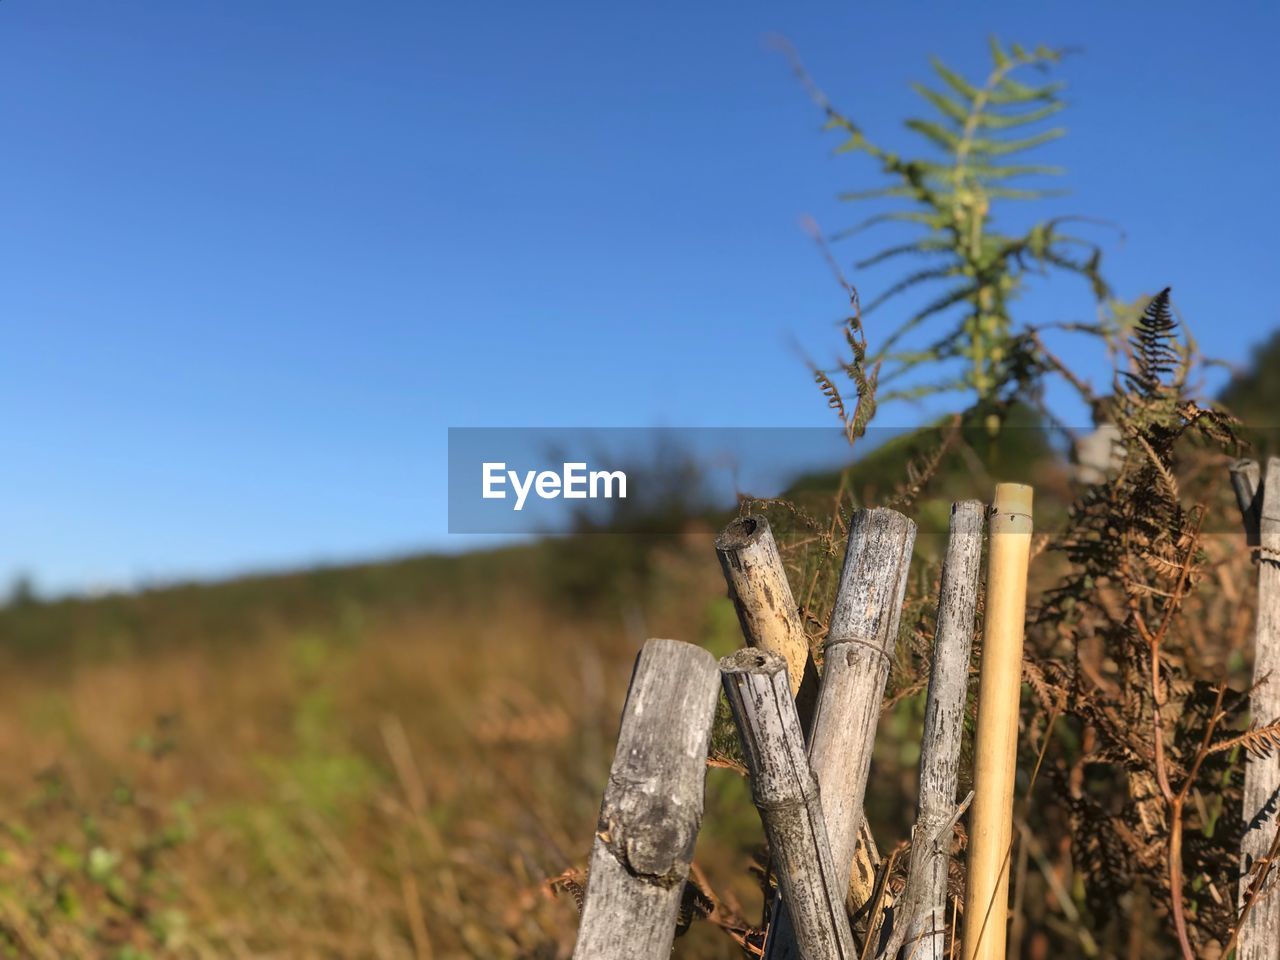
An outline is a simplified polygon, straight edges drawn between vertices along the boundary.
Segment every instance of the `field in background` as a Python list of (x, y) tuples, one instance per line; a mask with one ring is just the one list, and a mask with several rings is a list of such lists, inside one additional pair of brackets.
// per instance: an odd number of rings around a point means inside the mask
[[(647, 636), (667, 636), (702, 644), (720, 656), (742, 643), (710, 541), (714, 523), (686, 516), (683, 536), (593, 535), (453, 558), (426, 558), (46, 604), (18, 594), (0, 616), (0, 957), (186, 957), (567, 958), (578, 920), (571, 891), (552, 892), (549, 881), (586, 861), (632, 661)], [(763, 838), (743, 781), (729, 769), (711, 769), (696, 861), (723, 902), (758, 921), (762, 898), (750, 869)], [(1252, 613), (1242, 586), (1251, 575), (1242, 535), (1211, 537), (1214, 570), (1188, 628), (1208, 667), (1246, 686)], [(906, 838), (912, 811), (923, 688), (905, 691), (882, 720), (867, 810), (883, 850)], [(1050, 947), (1079, 940), (1048, 874), (1079, 903), (1068, 842), (1031, 866), (1023, 907), (1029, 919), (1027, 957), (1045, 956)], [(1029, 480), (1046, 492), (1065, 485), (1064, 470), (1038, 443), (1002, 455), (1001, 478)], [(675, 956), (699, 960), (741, 956), (728, 937), (698, 921), (676, 944)], [(959, 472), (945, 469), (908, 513), (944, 523), (949, 500), (978, 492), (956, 486)], [(862, 467), (865, 502), (886, 502), (910, 451)], [(1270, 424), (1274, 406), (1256, 373), (1228, 398), (1250, 423)], [(913, 595), (932, 596), (940, 538), (920, 537)], [(834, 477), (801, 481), (790, 495), (828, 497)], [(1266, 372), (1280, 345), (1276, 338), (1254, 368)], [(1034, 431), (1004, 431), (1024, 446)], [(1038, 575), (1053, 577), (1047, 554)]]
[[(186, 957), (557, 958), (569, 955), (578, 919), (572, 891), (548, 882), (586, 861), (633, 658), (647, 636), (697, 641), (720, 656), (742, 644), (705, 523), (691, 522), (685, 535), (658, 538), (599, 534), (453, 558), (429, 558), (52, 604), (18, 600), (0, 614), (0, 957)], [(709, 769), (706, 814), (695, 861), (722, 902), (757, 923), (762, 900), (752, 869), (764, 839), (744, 782), (729, 769)], [(882, 717), (867, 810), (882, 849), (891, 850), (910, 830), (924, 690), (891, 689), (893, 705)], [(1200, 593), (1219, 611), (1191, 625), (1229, 624), (1229, 630), (1195, 641), (1241, 684), (1248, 681), (1244, 650), (1253, 616), (1241, 590), (1250, 566), (1241, 535), (1222, 535), (1208, 542), (1217, 569)], [(1069, 843), (1030, 871), (1024, 905), (1028, 920), (1026, 957), (1046, 956), (1051, 942), (1074, 941), (1044, 868), (1072, 890)], [(742, 956), (731, 941), (707, 922), (694, 922), (674, 955), (699, 960)], [(913, 596), (934, 594), (941, 537), (921, 534), (913, 567)], [(927, 499), (907, 511), (920, 519), (945, 509), (945, 500)], [(1048, 584), (1057, 561), (1043, 555), (1036, 576)], [(920, 643), (911, 619), (904, 616), (902, 644)], [(1028, 729), (1022, 747), (1034, 753), (1041, 732)]]
[[(0, 690), (0, 955), (140, 957), (182, 956), (377, 957), (553, 957), (566, 955), (577, 923), (573, 898), (549, 893), (545, 881), (586, 860), (632, 659), (647, 635), (675, 636), (725, 652), (741, 642), (707, 534), (667, 539), (653, 550), (644, 588), (631, 607), (582, 605), (554, 576), (557, 553), (544, 546), (50, 605), (17, 604), (0, 613), (4, 649)], [(714, 880), (732, 877), (747, 909), (759, 911), (759, 894), (741, 877), (761, 832), (740, 780), (730, 771), (712, 770), (700, 860)], [(695, 928), (681, 944), (681, 956), (734, 956), (731, 944), (713, 931)]]

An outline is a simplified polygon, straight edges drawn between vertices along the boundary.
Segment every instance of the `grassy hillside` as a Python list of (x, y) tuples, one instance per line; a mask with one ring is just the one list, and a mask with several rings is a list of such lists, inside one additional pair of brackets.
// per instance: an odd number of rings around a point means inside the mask
[[(0, 840), (0, 944), (15, 956), (101, 956), (528, 957), (566, 957), (577, 923), (572, 897), (551, 894), (547, 881), (586, 860), (632, 659), (646, 636), (673, 636), (725, 653), (742, 643), (711, 547), (711, 533), (726, 517), (664, 500), (661, 517), (624, 518), (632, 531), (678, 520), (682, 536), (605, 533), (452, 557), (426, 557), (46, 603), (23, 597), (0, 611), (0, 815), (10, 827)], [(710, 886), (754, 921), (762, 900), (747, 870), (763, 839), (742, 781), (731, 771), (712, 770), (698, 861)], [(861, 462), (851, 481), (868, 503), (890, 496), (911, 462), (933, 450), (938, 435), (929, 432), (889, 442)], [(1041, 462), (1048, 453), (1036, 424), (1013, 424), (987, 453), (1012, 463)], [(951, 453), (942, 465), (941, 497), (973, 495), (990, 481)], [(730, 941), (697, 924), (678, 944), (678, 957), (735, 956)], [(835, 473), (801, 478), (786, 496), (828, 502), (843, 480)], [(872, 811), (887, 838), (906, 830), (903, 807), (886, 791), (888, 802)], [(889, 725), (912, 747), (919, 705), (908, 700)], [(887, 748), (880, 775), (907, 774), (916, 757)], [(946, 514), (945, 500), (918, 504), (917, 515)]]
[[(680, 535), (593, 535), (453, 557), (427, 557), (46, 603), (20, 596), (0, 613), (0, 957), (196, 957), (552, 958), (568, 956), (578, 916), (571, 896), (554, 892), (554, 878), (586, 860), (632, 660), (646, 636), (693, 640), (722, 655), (742, 642), (710, 544), (721, 514), (682, 514)], [(847, 483), (861, 502), (892, 503), (919, 467), (936, 473), (909, 511), (921, 523), (913, 595), (931, 596), (949, 500), (987, 494), (992, 477), (1032, 480), (1043, 494), (1037, 520), (1051, 526), (1068, 475), (1037, 420), (1013, 418), (995, 441), (972, 431), (931, 465), (938, 433), (902, 437), (881, 447), (853, 472), (801, 477), (786, 494), (796, 503), (826, 504)], [(755, 922), (763, 905), (750, 869), (763, 837), (742, 780), (732, 771), (712, 768), (697, 863), (725, 904)], [(869, 813), (884, 849), (906, 838), (923, 693), (908, 688), (882, 720)], [(706, 924), (694, 924), (674, 955), (687, 958), (738, 957), (734, 944)]]
[[(299, 957), (552, 957), (566, 955), (577, 922), (572, 898), (548, 893), (545, 881), (586, 858), (632, 658), (646, 635), (679, 636), (725, 652), (739, 641), (707, 536), (654, 546), (646, 589), (625, 608), (607, 605), (570, 612), (545, 575), (557, 552), (549, 545), (150, 591), (131, 596), (14, 605), (0, 613), (0, 821), (0, 955), (44, 957), (278, 956)], [(760, 834), (739, 780), (727, 771), (712, 771), (703, 861), (720, 876), (740, 876)], [(695, 930), (685, 956), (728, 956), (725, 942)]]

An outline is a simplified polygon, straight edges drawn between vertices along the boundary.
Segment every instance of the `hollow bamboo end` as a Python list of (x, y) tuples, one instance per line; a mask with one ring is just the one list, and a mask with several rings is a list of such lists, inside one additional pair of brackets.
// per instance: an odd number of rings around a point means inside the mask
[(769, 651), (759, 648), (745, 647), (719, 660), (719, 667), (722, 674), (727, 675), (740, 674), (771, 675), (786, 670), (786, 662), (784, 658)]
[(770, 529), (767, 519), (759, 514), (735, 518), (717, 536), (714, 544), (717, 551), (737, 551), (757, 541), (768, 534)]
[(1033, 497), (1033, 488), (1029, 485), (1010, 483), (1001, 483), (996, 485), (992, 508), (995, 513), (1021, 514), (1030, 517), (1032, 513)]

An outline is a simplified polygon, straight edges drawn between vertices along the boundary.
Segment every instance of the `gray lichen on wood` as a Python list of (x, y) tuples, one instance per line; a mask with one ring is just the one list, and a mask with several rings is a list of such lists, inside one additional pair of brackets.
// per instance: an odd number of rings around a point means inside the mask
[(638, 656), (623, 712), (616, 751), (605, 791), (590, 861), (586, 895), (574, 960), (608, 960), (666, 958), (671, 950), (681, 898), (702, 815), (706, 758), (718, 694), (719, 674), (715, 660), (706, 650), (674, 640), (649, 639)]
[[(1251, 715), (1253, 724), (1265, 724), (1280, 719), (1280, 459), (1273, 457), (1267, 463), (1265, 478), (1261, 480), (1257, 463), (1245, 460), (1232, 465), (1231, 476), (1249, 545), (1259, 547), (1258, 580), (1258, 616), (1255, 635), (1254, 684), (1251, 694)], [(1274, 866), (1266, 877), (1252, 876), (1255, 863), (1267, 855), (1278, 826), (1277, 808), (1280, 804), (1280, 755), (1273, 751), (1265, 756), (1248, 755), (1245, 771), (1243, 813), (1246, 828), (1241, 845), (1243, 873), (1239, 894), (1241, 908), (1248, 896), (1250, 883), (1263, 883), (1241, 928), (1237, 960), (1276, 960), (1280, 955), (1280, 879)]]
[(957, 812), (956, 795), (971, 651), (979, 587), (985, 508), (978, 500), (953, 503), (948, 541), (942, 572), (921, 749), (917, 818), (913, 829), (908, 881), (898, 909), (899, 919), (883, 954), (890, 956), (904, 942), (903, 954), (919, 960), (942, 960), (946, 955), (946, 904), (951, 838)]
[(830, 850), (818, 785), (807, 760), (802, 728), (791, 695), (784, 659), (765, 650), (744, 649), (723, 659), (720, 664), (724, 686), (739, 732), (755, 803), (760, 812), (770, 846), (772, 861), (790, 917), (798, 956), (805, 960), (851, 960), (857, 955), (844, 904), (845, 879), (841, 879)]
[[(863, 804), (879, 716), (896, 642), (917, 526), (900, 512), (879, 508), (857, 511), (851, 521), (845, 557), (827, 638), (821, 687), (810, 740), (809, 763), (822, 789), (822, 807), (839, 884), (853, 909), (863, 906), (873, 880), (855, 870), (855, 854), (864, 823)], [(788, 960), (796, 955), (787, 910), (775, 907), (765, 956), (771, 960)]]
[(833, 851), (848, 884), (854, 850), (863, 820), (863, 805), (881, 707), (895, 649), (917, 526), (901, 513), (877, 507), (856, 512), (851, 521), (847, 548), (825, 647), (823, 681), (811, 739), (810, 761), (825, 791), (824, 804)]

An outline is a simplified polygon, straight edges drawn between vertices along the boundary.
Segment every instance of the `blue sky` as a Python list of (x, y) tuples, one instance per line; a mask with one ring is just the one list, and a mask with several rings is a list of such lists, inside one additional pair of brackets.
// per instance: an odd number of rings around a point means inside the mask
[[(1238, 363), (1275, 323), (1276, 9), (1266, 3), (802, 4), (404, 3), (7, 0), (0, 4), (0, 405), (5, 456), (0, 514), (0, 578), (28, 571), (45, 590), (85, 589), (462, 545), (446, 535), (446, 428), (455, 425), (811, 425), (826, 422), (799, 355), (833, 356), (843, 298), (797, 221), (808, 213), (832, 230), (859, 216), (833, 195), (876, 182), (866, 159), (834, 155), (817, 113), (765, 38), (784, 33), (834, 100), (889, 145), (908, 145), (899, 121), (920, 108), (907, 83), (927, 78), (929, 53), (973, 74), (985, 67), (986, 37), (1082, 48), (1060, 71), (1070, 85), (1069, 136), (1042, 155), (1069, 168), (1072, 195), (1033, 212), (1073, 211), (1114, 219), (1126, 236), (1108, 247), (1110, 277), (1130, 298), (1169, 283), (1205, 352)], [(1089, 317), (1089, 297), (1078, 285), (1053, 283), (1025, 304), (1030, 320)], [(1068, 347), (1068, 359), (1096, 380), (1104, 375), (1095, 350)], [(770, 389), (744, 393), (736, 372), (752, 367)], [(888, 274), (854, 277), (869, 298)], [(909, 423), (919, 411), (887, 411), (886, 422)], [(838, 247), (846, 261), (869, 247)]]

